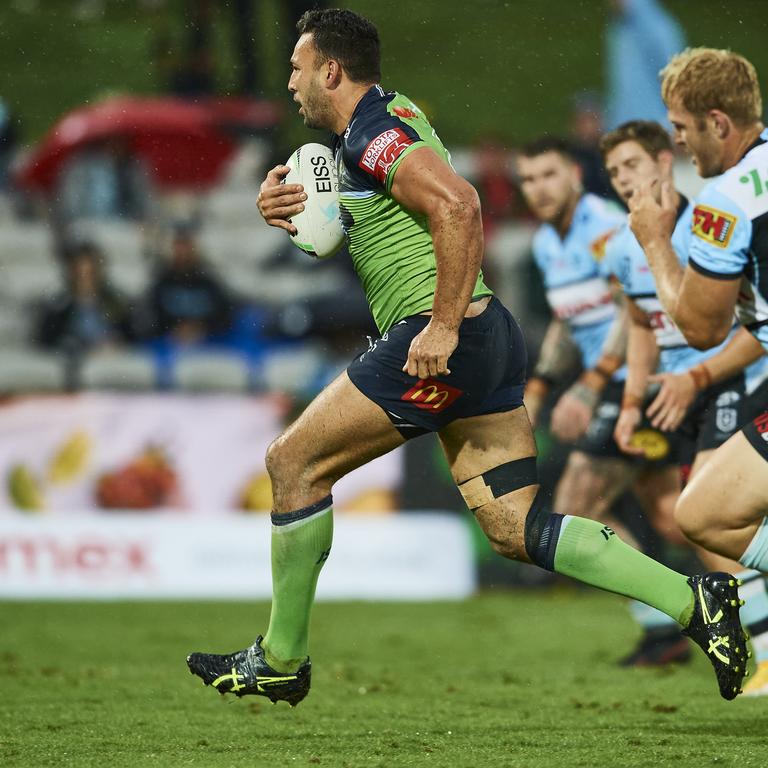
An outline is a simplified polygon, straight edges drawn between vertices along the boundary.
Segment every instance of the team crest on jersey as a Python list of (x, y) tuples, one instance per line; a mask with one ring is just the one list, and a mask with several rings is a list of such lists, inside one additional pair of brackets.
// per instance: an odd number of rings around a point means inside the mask
[(602, 261), (606, 252), (606, 245), (616, 230), (610, 230), (592, 241), (590, 248), (593, 258), (598, 262)]
[(383, 184), (386, 180), (387, 174), (394, 163), (406, 148), (413, 143), (404, 131), (399, 128), (393, 128), (385, 131), (372, 140), (366, 147), (359, 162), (359, 166), (372, 174)]
[(729, 213), (702, 205), (697, 205), (693, 211), (692, 233), (712, 245), (722, 248), (727, 247), (738, 218)]
[(435, 412), (440, 412), (452, 404), (463, 394), (462, 390), (431, 378), (421, 379), (411, 388), (400, 397), (401, 401), (412, 403), (418, 408)]
[(394, 114), (403, 119), (410, 119), (417, 118), (418, 114), (413, 110), (409, 108), (401, 106), (397, 106), (392, 109), (392, 111)]

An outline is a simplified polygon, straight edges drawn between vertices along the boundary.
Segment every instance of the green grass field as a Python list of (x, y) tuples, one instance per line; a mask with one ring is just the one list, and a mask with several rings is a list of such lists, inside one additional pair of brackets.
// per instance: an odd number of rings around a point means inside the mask
[(688, 669), (619, 671), (613, 664), (634, 639), (635, 631), (620, 600), (594, 592), (565, 591), (495, 593), (457, 604), (319, 604), (313, 621), (313, 692), (296, 710), (264, 699), (221, 697), (188, 674), (183, 658), (189, 650), (235, 651), (266, 626), (268, 606), (237, 603), (0, 603), (0, 764), (3, 768), (55, 766), (206, 766), (349, 766), (436, 766), (455, 768), (485, 766), (673, 766), (766, 766), (767, 700), (720, 701), (708, 664), (701, 655)]

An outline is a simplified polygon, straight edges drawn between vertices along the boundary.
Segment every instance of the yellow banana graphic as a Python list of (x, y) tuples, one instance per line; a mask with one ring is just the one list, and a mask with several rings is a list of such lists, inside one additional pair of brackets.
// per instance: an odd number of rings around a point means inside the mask
[(86, 469), (92, 453), (92, 440), (86, 431), (77, 431), (60, 447), (51, 460), (48, 469), (48, 480), (55, 484), (66, 484), (72, 482)]
[(7, 476), (7, 486), (9, 495), (16, 507), (22, 510), (37, 511), (44, 509), (45, 503), (38, 479), (26, 465), (18, 464), (11, 467)]

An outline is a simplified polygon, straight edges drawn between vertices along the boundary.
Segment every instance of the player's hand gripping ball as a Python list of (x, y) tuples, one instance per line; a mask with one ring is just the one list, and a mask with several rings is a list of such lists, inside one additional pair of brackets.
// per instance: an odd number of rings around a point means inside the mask
[(297, 149), (288, 160), (286, 164), (291, 169), (283, 181), (287, 184), (301, 184), (307, 197), (304, 203), (304, 210), (289, 219), (298, 232), (290, 236), (295, 245), (312, 257), (323, 259), (334, 255), (343, 245), (345, 236), (339, 217), (339, 201), (337, 169), (331, 150), (325, 146), (317, 143), (308, 143)]

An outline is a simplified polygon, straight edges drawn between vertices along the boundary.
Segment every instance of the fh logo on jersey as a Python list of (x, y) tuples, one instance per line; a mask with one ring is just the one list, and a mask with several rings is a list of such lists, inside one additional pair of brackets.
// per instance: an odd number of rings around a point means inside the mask
[(360, 167), (372, 173), (381, 183), (385, 183), (387, 174), (393, 164), (407, 147), (414, 143), (401, 128), (394, 128), (385, 131), (371, 141), (365, 149), (359, 163)]
[(695, 207), (693, 214), (692, 232), (700, 238), (717, 247), (723, 248), (727, 247), (737, 220), (735, 216), (719, 210), (701, 205)]
[(401, 396), (402, 401), (414, 404), (418, 408), (435, 412), (440, 412), (452, 404), (462, 395), (463, 391), (439, 381), (430, 378), (419, 380), (415, 385)]

